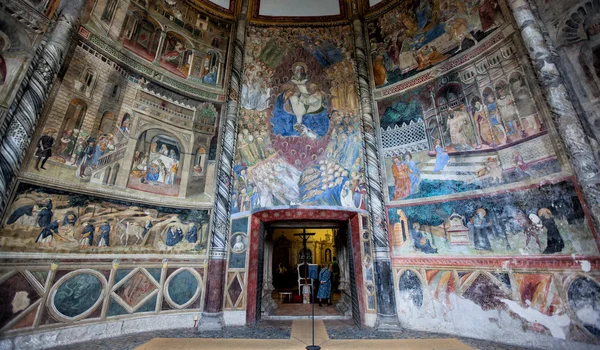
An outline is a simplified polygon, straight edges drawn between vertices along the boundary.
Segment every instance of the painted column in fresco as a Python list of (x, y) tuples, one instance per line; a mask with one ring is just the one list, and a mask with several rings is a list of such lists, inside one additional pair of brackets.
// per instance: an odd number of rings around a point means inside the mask
[(557, 125), (560, 134), (562, 138), (587, 202), (597, 225), (600, 221), (600, 184), (598, 183), (599, 169), (594, 157), (593, 152), (573, 105), (568, 96), (563, 79), (554, 63), (558, 58), (553, 56), (551, 48), (549, 48), (537, 23), (527, 0), (509, 0), (508, 3), (512, 10), (526, 47), (532, 60), (546, 99)]
[(213, 213), (212, 232), (208, 273), (207, 298), (205, 314), (222, 312), (222, 304), (227, 247), (227, 239), (229, 227), (230, 211), (230, 201), (232, 189), (232, 165), (235, 149), (237, 130), (237, 123), (236, 119), (239, 106), (238, 101), (241, 88), (243, 64), (243, 52), (247, 22), (248, 0), (243, 0), (241, 11), (238, 16), (232, 54), (232, 65), (226, 114), (222, 127), (221, 150), (219, 156), (215, 204)]
[(0, 140), (0, 214), (7, 205), (7, 201), (15, 182), (17, 173), (29, 145), (43, 107), (70, 45), (73, 31), (83, 8), (85, 0), (72, 0), (62, 7), (54, 28), (48, 36), (40, 45), (30, 65), (5, 119)]
[(360, 106), (362, 113), (362, 119), (366, 174), (368, 186), (368, 209), (371, 215), (371, 228), (373, 240), (373, 252), (376, 275), (378, 320), (378, 327), (399, 327), (394, 294), (389, 292), (394, 289), (387, 229), (385, 222), (384, 194), (383, 194), (375, 124), (372, 111), (373, 102), (369, 82), (369, 73), (367, 62), (366, 47), (363, 30), (363, 24), (357, 13), (358, 5), (356, 0), (352, 1), (353, 19), (352, 23), (355, 42), (355, 56), (357, 67)]

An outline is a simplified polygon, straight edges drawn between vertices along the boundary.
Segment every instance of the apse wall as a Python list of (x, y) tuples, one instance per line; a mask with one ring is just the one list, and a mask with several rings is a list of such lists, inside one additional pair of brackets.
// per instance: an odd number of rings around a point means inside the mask
[[(231, 20), (212, 17), (200, 9), (161, 1), (126, 1), (98, 0), (90, 3), (77, 30), (66, 61), (51, 92), (19, 174), (18, 181), (0, 228), (0, 243), (3, 254), (0, 282), (2, 296), (0, 328), (5, 336), (20, 335), (14, 341), (14, 346), (44, 347), (48, 338), (53, 345), (146, 330), (193, 326), (195, 316), (200, 317), (204, 306), (210, 226), (214, 192), (219, 123), (223, 110), (226, 64), (231, 28)], [(73, 326), (83, 326), (80, 337), (73, 337)]]
[(597, 344), (599, 328), (593, 314), (597, 314), (598, 275), (595, 271), (598, 253), (597, 236), (552, 120), (507, 7), (503, 1), (464, 2), (443, 1), (405, 1), (368, 20), (366, 25), (370, 43), (374, 91), (378, 113), (381, 166), (384, 172), (390, 250), (392, 257), (398, 318), (402, 326), (422, 330), (444, 332), (533, 346), (557, 346), (556, 339)]
[(351, 26), (346, 25), (322, 27), (286, 27), (250, 25), (247, 30), (242, 88), (238, 121), (237, 150), (234, 160), (234, 179), (230, 213), (234, 215), (259, 209), (295, 206), (307, 207), (365, 209), (366, 188), (364, 182), (362, 139), (357, 90)]

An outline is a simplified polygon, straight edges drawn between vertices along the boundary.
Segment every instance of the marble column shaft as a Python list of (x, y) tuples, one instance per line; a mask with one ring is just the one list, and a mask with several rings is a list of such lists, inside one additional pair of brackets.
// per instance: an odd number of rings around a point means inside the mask
[[(213, 212), (210, 254), (210, 260), (215, 262), (209, 264), (208, 278), (222, 278), (226, 268), (224, 262), (227, 254), (230, 213), (230, 204), (233, 182), (232, 165), (235, 155), (237, 135), (237, 117), (239, 106), (238, 102), (241, 90), (243, 67), (244, 46), (247, 22), (248, 0), (243, 0), (241, 11), (237, 18), (236, 30), (232, 50), (232, 64), (226, 114), (222, 126), (221, 148), (217, 170), (217, 185)], [(207, 300), (207, 308), (214, 312), (222, 310), (223, 282), (219, 286), (215, 285)], [(215, 290), (220, 287), (220, 294)], [(224, 263), (216, 263), (220, 260)]]
[(52, 30), (40, 44), (6, 116), (0, 137), (0, 214), (5, 210), (12, 188), (15, 184), (17, 174), (30, 143), (46, 100), (63, 62), (72, 40), (73, 33), (84, 6), (85, 0), (72, 0), (64, 2)]
[(363, 22), (357, 14), (358, 5), (356, 0), (352, 2), (353, 12), (352, 26), (354, 35), (355, 57), (357, 70), (359, 99), (360, 108), (362, 113), (363, 148), (365, 156), (365, 165), (368, 190), (368, 210), (371, 216), (370, 226), (373, 242), (373, 257), (376, 276), (378, 315), (378, 322), (382, 321), (390, 326), (398, 322), (394, 293), (388, 292), (394, 289), (387, 228), (385, 218), (384, 198), (378, 150), (378, 146), (375, 123), (372, 111), (373, 101), (369, 82), (370, 76), (367, 61), (366, 46), (363, 28)]
[(509, 4), (532, 62), (545, 97), (569, 157), (596, 226), (600, 223), (600, 200), (599, 167), (595, 160), (593, 151), (580, 120), (572, 103), (569, 98), (563, 79), (556, 65), (558, 58), (545, 40), (542, 32), (533, 14), (528, 0), (507, 0)]

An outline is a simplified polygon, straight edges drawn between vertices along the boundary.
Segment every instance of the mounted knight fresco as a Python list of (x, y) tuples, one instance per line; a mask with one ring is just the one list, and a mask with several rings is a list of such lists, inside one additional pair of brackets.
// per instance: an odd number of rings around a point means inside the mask
[(452, 0), (410, 0), (399, 2), (399, 5), (367, 25), (370, 43), (375, 87), (381, 87), (393, 84), (426, 70), (456, 55), (468, 50), (497, 29), (504, 21), (497, 0), (468, 0), (464, 1)]
[(171, 209), (80, 194), (74, 194), (42, 187), (21, 184), (3, 222), (0, 231), (0, 241), (3, 250), (94, 253), (181, 253), (190, 252), (197, 253), (206, 252), (210, 214), (209, 210), (187, 209)]
[(343, 39), (351, 34), (350, 26), (321, 28), (271, 28), (249, 27), (244, 72), (235, 167), (234, 197), (232, 201), (232, 213), (267, 207), (297, 205), (340, 206), (365, 209), (365, 188), (362, 163), (363, 158), (354, 65), (350, 54), (353, 50), (351, 42)]

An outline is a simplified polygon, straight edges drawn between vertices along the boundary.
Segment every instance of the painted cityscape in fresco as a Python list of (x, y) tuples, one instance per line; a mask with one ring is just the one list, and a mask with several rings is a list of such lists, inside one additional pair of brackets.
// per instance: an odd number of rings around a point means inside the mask
[(5, 250), (70, 252), (89, 253), (110, 253), (195, 252), (206, 252), (210, 211), (206, 210), (188, 209), (171, 209), (103, 198), (81, 194), (74, 194), (42, 187), (21, 184), (14, 199), (3, 220), (0, 232), (0, 249)]
[(513, 42), (509, 39), (504, 45), (487, 53), (477, 64), (471, 64), (420, 86), (378, 103), (381, 132), (383, 162), (386, 172), (388, 200), (393, 201), (448, 195), (462, 192), (479, 190), (542, 177), (562, 171), (555, 148), (547, 129), (545, 119), (537, 108), (523, 71), (518, 63)]
[(235, 166), (234, 194), (231, 208), (233, 213), (267, 207), (293, 205), (339, 206), (365, 209), (366, 188), (362, 165), (362, 142), (354, 66), (351, 56), (352, 43), (345, 39), (352, 34), (349, 26), (322, 28), (269, 28), (249, 27), (244, 72)]
[(486, 196), (426, 204), (388, 208), (390, 241), (394, 255), (534, 255), (557, 254), (598, 254), (598, 249), (586, 215), (572, 182), (567, 181), (556, 184), (551, 184)]
[(504, 23), (498, 0), (468, 0), (464, 1), (452, 0), (410, 0), (401, 2), (398, 6), (368, 24), (368, 33), (371, 46), (371, 55), (373, 67), (374, 86), (379, 87), (390, 85), (414, 75), (438, 64), (457, 54), (468, 50)]

